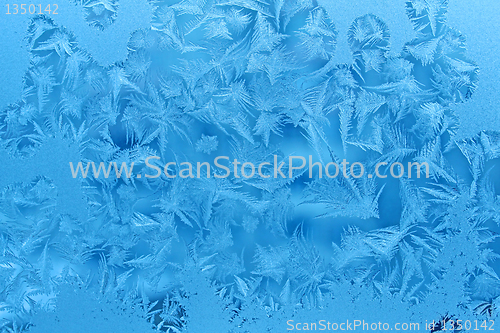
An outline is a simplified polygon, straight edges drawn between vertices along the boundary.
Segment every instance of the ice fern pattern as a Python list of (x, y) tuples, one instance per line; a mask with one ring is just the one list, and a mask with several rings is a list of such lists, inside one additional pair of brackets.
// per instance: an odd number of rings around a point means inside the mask
[[(500, 132), (485, 131), (459, 142), (453, 137), (460, 125), (452, 107), (472, 97), (478, 81), (478, 67), (466, 55), (465, 37), (446, 24), (447, 0), (409, 0), (405, 6), (416, 35), (397, 56), (390, 56), (390, 33), (383, 19), (370, 14), (357, 18), (347, 33), (354, 63), (339, 65), (334, 61), (337, 32), (326, 11), (314, 0), (180, 0), (151, 0), (154, 13), (150, 29), (137, 30), (129, 38), (127, 59), (104, 69), (82, 48), (73, 32), (43, 16), (33, 17), (26, 34), (32, 58), (19, 101), (0, 111), (0, 146), (2, 158), (13, 166), (29, 163), (38, 173), (21, 168), (0, 173), (0, 303), (2, 332), (66, 332), (65, 327), (75, 327), (72, 332), (134, 332), (152, 330), (168, 332), (274, 332), (285, 329), (288, 318), (300, 321), (361, 319), (390, 322), (438, 320), (447, 316), (469, 320), (498, 319), (500, 290), (497, 239), (500, 221), (500, 182), (499, 178)], [(257, 164), (273, 161), (274, 154), (281, 161), (300, 151), (326, 163), (344, 160), (373, 166), (378, 162), (428, 162), (431, 178), (309, 178), (299, 172), (289, 179), (200, 178), (75, 178), (48, 171), (55, 165), (65, 155), (82, 161), (135, 162), (134, 172), (146, 173), (145, 157), (156, 155), (164, 161), (195, 162), (222, 155)], [(114, 22), (119, 1), (79, 1), (88, 24), (103, 30)], [(101, 326), (71, 316), (71, 299), (78, 299), (87, 315), (100, 308), (103, 313), (93, 317)], [(59, 149), (48, 149), (57, 141)]]

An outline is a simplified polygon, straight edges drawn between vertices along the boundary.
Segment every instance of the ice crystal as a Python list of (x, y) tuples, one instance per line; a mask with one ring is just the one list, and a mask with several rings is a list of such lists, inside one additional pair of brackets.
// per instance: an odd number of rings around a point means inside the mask
[[(336, 29), (327, 12), (313, 0), (232, 1), (156, 0), (149, 2), (154, 10), (150, 28), (137, 30), (129, 38), (127, 59), (104, 67), (79, 42), (77, 35), (44, 14), (31, 19), (27, 34), (31, 60), (20, 99), (0, 111), (0, 153), (12, 169), (0, 171), (0, 276), (2, 332), (15, 332), (31, 328), (35, 332), (76, 330), (133, 331), (153, 329), (169, 332), (258, 332), (284, 330), (287, 319), (332, 320), (360, 319), (389, 322), (438, 320), (448, 315), (463, 319), (497, 318), (500, 293), (496, 246), (500, 209), (497, 169), (500, 155), (500, 134), (489, 130), (459, 141), (455, 136), (460, 125), (452, 107), (473, 97), (477, 84), (479, 67), (466, 57), (465, 37), (446, 24), (447, 1), (410, 0), (405, 5), (416, 36), (398, 55), (391, 55), (390, 32), (383, 19), (369, 13), (353, 21), (347, 35), (354, 62), (335, 66)], [(426, 162), (430, 167), (430, 179), (410, 177), (411, 167), (399, 178), (356, 178), (356, 169), (347, 170), (347, 177), (329, 178), (281, 169), (290, 178), (186, 177), (188, 162), (204, 161), (215, 153), (251, 163), (282, 163), (295, 153), (306, 153), (323, 162), (361, 162), (372, 169), (377, 162), (409, 164)], [(105, 31), (115, 23), (119, 1), (85, 1), (81, 3), (88, 23)], [(134, 162), (134, 178), (93, 177), (96, 171), (102, 173)], [(86, 178), (71, 178), (67, 164), (97, 161)], [(151, 165), (163, 172), (159, 178), (138, 177)], [(74, 316), (69, 299), (77, 299), (83, 316)], [(158, 160), (146, 162), (149, 155), (177, 164), (164, 169)], [(262, 170), (271, 175), (272, 167)]]

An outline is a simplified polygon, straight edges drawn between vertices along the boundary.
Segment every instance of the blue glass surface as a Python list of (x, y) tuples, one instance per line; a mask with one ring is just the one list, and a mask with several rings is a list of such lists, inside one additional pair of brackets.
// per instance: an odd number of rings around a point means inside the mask
[(340, 0), (65, 0), (59, 3), (5, 3), (1, 10), (0, 69), (0, 332), (242, 332), (332, 331), (337, 330), (488, 331), (496, 329), (500, 303), (499, 253), (500, 195), (500, 128), (498, 92), (500, 5), (497, 1), (433, 0), (392, 1)]

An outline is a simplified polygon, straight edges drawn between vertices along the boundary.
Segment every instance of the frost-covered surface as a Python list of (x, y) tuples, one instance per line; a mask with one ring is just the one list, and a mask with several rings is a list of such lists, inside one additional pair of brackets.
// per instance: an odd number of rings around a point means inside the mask
[[(338, 65), (335, 55), (338, 32), (325, 10), (312, 1), (190, 1), (153, 1), (140, 8), (152, 8), (151, 27), (120, 35), (128, 39), (126, 60), (104, 67), (97, 52), (86, 48), (81, 36), (60, 18), (33, 17), (26, 36), (32, 58), (19, 100), (0, 111), (0, 158), (0, 187), (1, 311), (3, 332), (17, 332), (31, 327), (32, 332), (134, 332), (154, 329), (170, 332), (259, 332), (287, 330), (286, 321), (341, 321), (358, 319), (373, 322), (421, 322), (450, 318), (466, 320), (497, 318), (500, 292), (497, 237), (500, 220), (499, 132), (483, 131), (472, 137), (457, 140), (455, 134), (461, 126), (453, 109), (474, 97), (480, 68), (466, 54), (466, 38), (447, 24), (447, 1), (412, 0), (405, 7), (415, 38), (398, 51), (391, 53), (390, 32), (383, 19), (369, 13), (355, 19), (346, 34), (353, 64)], [(292, 179), (192, 178), (72, 179), (68, 161), (135, 162), (136, 173), (146, 173), (145, 158), (154, 154), (166, 161), (209, 161), (220, 154), (252, 163), (273, 162), (274, 153), (284, 160), (291, 154), (313, 155), (323, 162), (346, 160), (372, 166), (378, 162), (427, 162), (431, 167), (431, 179), (308, 178), (298, 172)], [(104, 34), (120, 22), (118, 11), (131, 1), (77, 2), (87, 28)], [(104, 9), (89, 13), (89, 8), (103, 5)]]
[(480, 6), (471, 6), (471, 1), (461, 0), (455, 0), (450, 5), (448, 18), (449, 24), (462, 32), (468, 39), (467, 55), (475, 60), (480, 68), (480, 77), (477, 90), (473, 98), (466, 103), (456, 106), (455, 109), (463, 123), (457, 135), (462, 138), (470, 137), (482, 130), (498, 130), (500, 126), (500, 95), (497, 91), (499, 77), (500, 59), (497, 54), (500, 50), (500, 39), (495, 37), (500, 28), (500, 2), (493, 0), (485, 0), (480, 2)]

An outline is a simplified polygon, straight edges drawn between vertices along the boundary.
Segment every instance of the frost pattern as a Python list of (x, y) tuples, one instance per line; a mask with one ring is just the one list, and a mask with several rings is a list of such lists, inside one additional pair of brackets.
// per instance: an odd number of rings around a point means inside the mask
[[(300, 175), (292, 179), (170, 179), (164, 176), (157, 179), (83, 178), (80, 185), (86, 215), (75, 215), (62, 208), (60, 183), (42, 173), (34, 178), (10, 180), (0, 193), (0, 221), (2, 332), (18, 332), (32, 325), (34, 333), (57, 324), (40, 321), (43, 312), (55, 309), (63, 317), (68, 297), (82, 297), (81, 287), (93, 295), (88, 302), (100, 302), (107, 316), (119, 322), (124, 315), (106, 303), (121, 304), (131, 310), (129, 331), (143, 330), (138, 317), (147, 320), (154, 329), (169, 332), (262, 332), (283, 329), (287, 319), (328, 320), (361, 319), (392, 322), (438, 320), (447, 316), (463, 319), (497, 318), (500, 289), (495, 241), (498, 234), (500, 207), (497, 166), (500, 155), (500, 133), (484, 132), (459, 142), (453, 139), (459, 125), (451, 107), (473, 96), (479, 68), (465, 56), (465, 37), (446, 25), (447, 0), (408, 0), (406, 9), (417, 35), (397, 58), (390, 56), (389, 31), (382, 19), (369, 14), (355, 19), (348, 33), (354, 64), (334, 66), (336, 31), (327, 14), (315, 1), (155, 1), (151, 29), (136, 30), (129, 40), (127, 60), (106, 68), (98, 65), (69, 31), (42, 15), (33, 19), (28, 29), (31, 62), (20, 101), (0, 111), (0, 148), (17, 161), (28, 160), (53, 139), (71, 148), (81, 161), (134, 162), (136, 173), (146, 172), (145, 158), (154, 154), (166, 161), (200, 161), (217, 154), (258, 164), (272, 161), (275, 153), (283, 160), (297, 150), (306, 151), (324, 162), (347, 160), (374, 166), (378, 161), (431, 164), (431, 179), (317, 178), (310, 182)], [(86, 2), (96, 27), (107, 25), (117, 2)], [(379, 309), (374, 315), (365, 309)]]
[(117, 1), (109, 0), (79, 0), (81, 1), (80, 5), (83, 5), (85, 14), (85, 18), (88, 23), (92, 26), (97, 28), (103, 30), (110, 25), (116, 20), (118, 5)]

